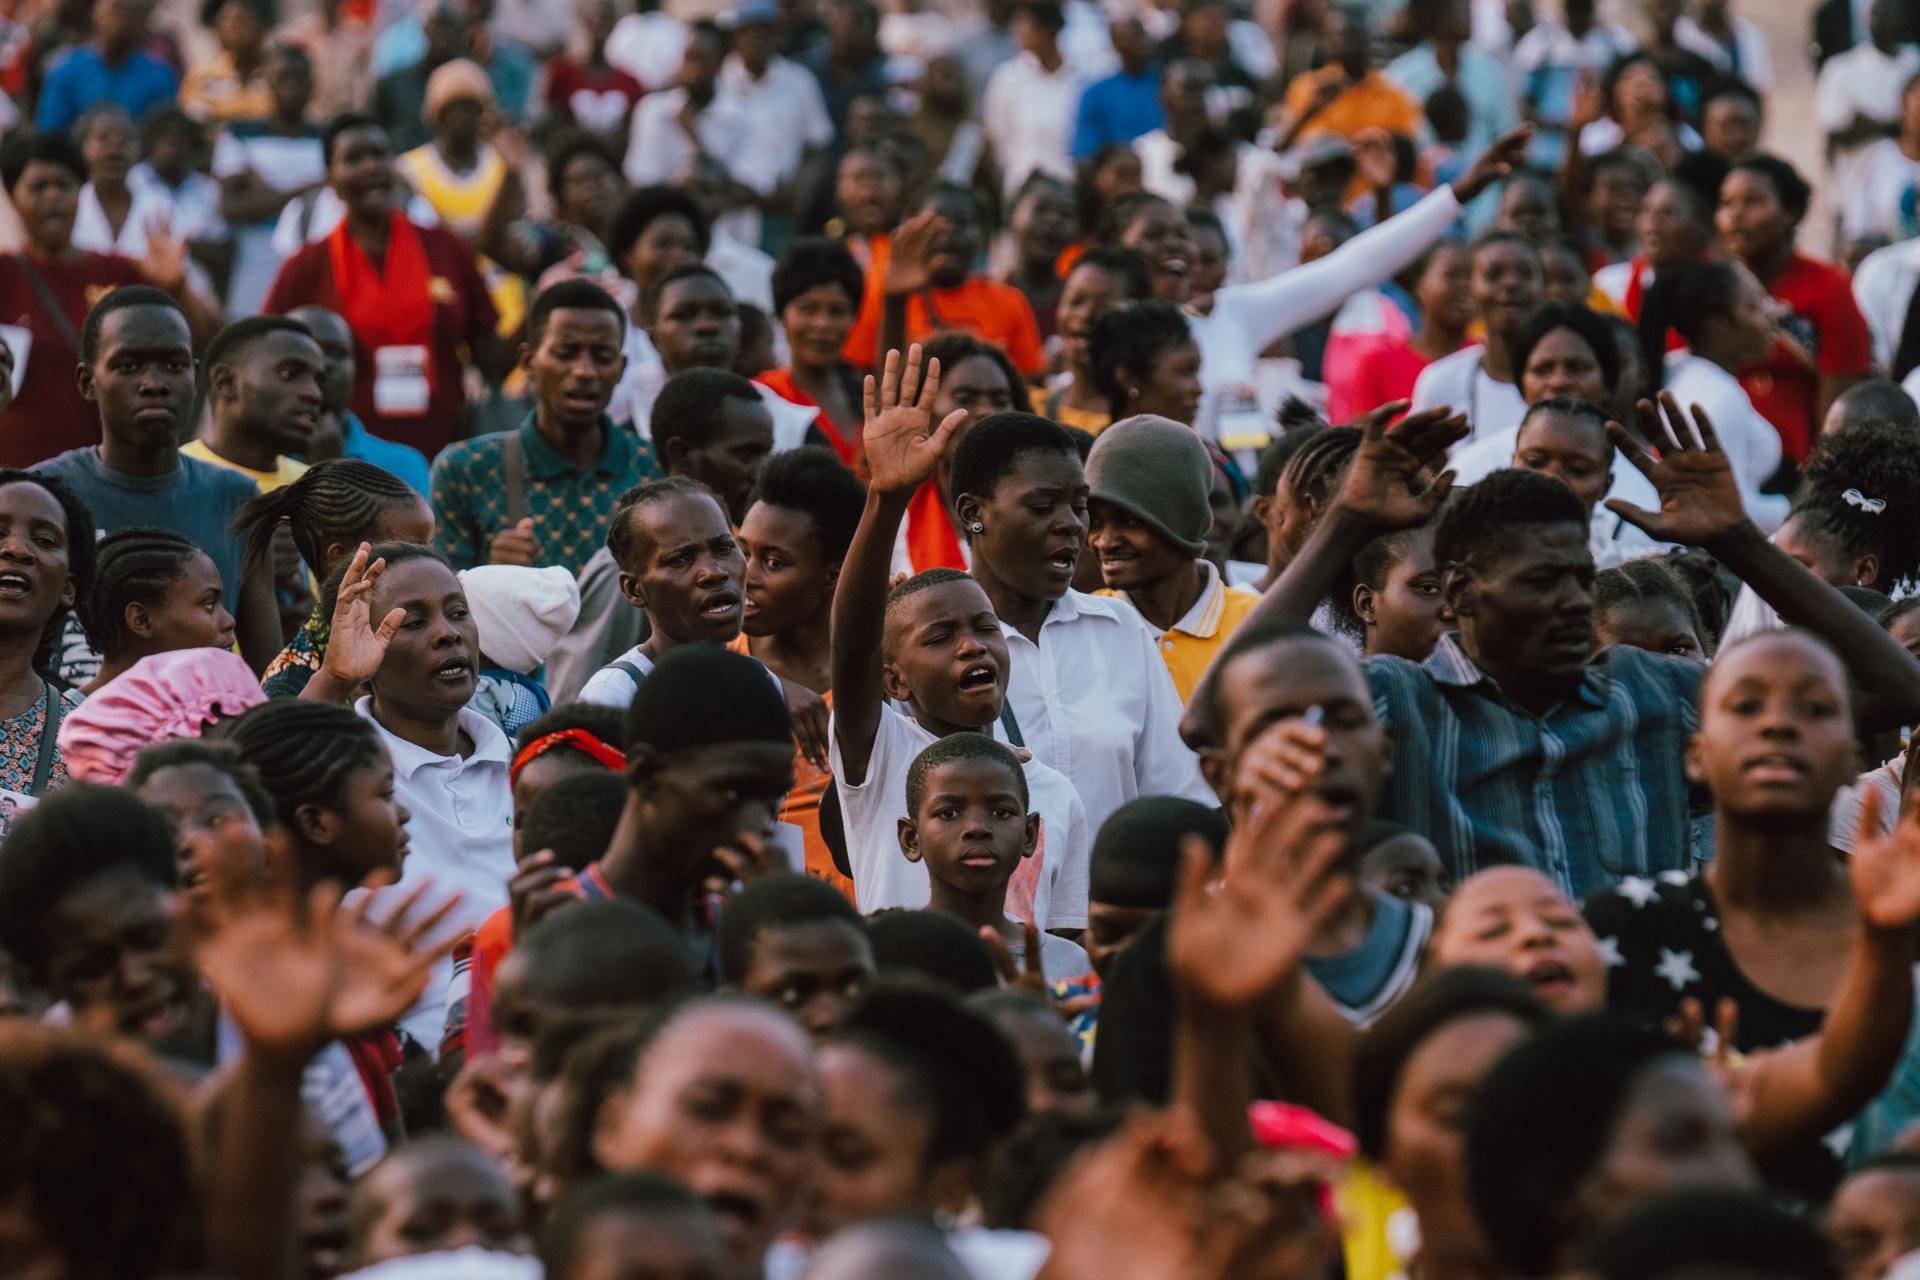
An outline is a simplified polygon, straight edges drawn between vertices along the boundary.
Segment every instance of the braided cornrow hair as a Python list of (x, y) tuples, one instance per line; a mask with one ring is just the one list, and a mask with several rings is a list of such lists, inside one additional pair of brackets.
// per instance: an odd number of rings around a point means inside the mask
[(305, 805), (337, 810), (345, 807), (347, 777), (359, 769), (376, 765), (385, 759), (385, 751), (372, 725), (345, 706), (305, 699), (276, 698), (251, 709), (234, 721), (227, 739), (254, 770), (271, 799), (280, 822), (292, 830), (298, 810)]
[(1311, 502), (1318, 513), (1326, 511), (1361, 442), (1362, 431), (1345, 427), (1330, 427), (1315, 434), (1298, 449), (1289, 460), (1279, 482), (1294, 502), (1301, 503)]
[(126, 625), (126, 607), (136, 603), (155, 608), (163, 601), (169, 587), (185, 573), (194, 556), (203, 554), (193, 542), (173, 531), (137, 527), (118, 531), (98, 541), (94, 578), (90, 590), (76, 601), (76, 611), (90, 645), (107, 661), (117, 660), (134, 640)]
[(234, 517), (232, 531), (246, 534), (246, 560), (250, 566), (270, 555), (273, 533), (285, 521), (301, 557), (315, 577), (326, 577), (325, 549), (331, 542), (352, 545), (372, 540), (380, 518), (398, 506), (419, 500), (415, 490), (390, 472), (359, 459), (339, 459), (314, 465), (297, 481), (251, 499)]

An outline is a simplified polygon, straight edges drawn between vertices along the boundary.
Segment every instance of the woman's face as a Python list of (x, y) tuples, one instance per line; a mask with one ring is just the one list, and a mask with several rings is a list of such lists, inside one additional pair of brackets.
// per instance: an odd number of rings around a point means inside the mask
[(1125, 285), (1118, 277), (1097, 265), (1081, 263), (1070, 272), (1065, 282), (1056, 315), (1057, 331), (1061, 337), (1063, 359), (1067, 368), (1090, 377), (1088, 366), (1091, 328), (1097, 319), (1126, 299)]
[(1611, 393), (1605, 382), (1600, 361), (1588, 341), (1571, 328), (1557, 328), (1545, 335), (1531, 351), (1520, 379), (1523, 396), (1529, 404), (1553, 397), (1574, 397), (1597, 405), (1606, 403)]
[(563, 220), (592, 229), (598, 229), (606, 226), (620, 195), (621, 183), (619, 173), (596, 152), (581, 152), (570, 158), (560, 176), (557, 214)]
[(216, 16), (214, 35), (223, 49), (240, 61), (250, 61), (258, 52), (265, 38), (266, 27), (252, 5), (235, 0), (221, 7)]
[(790, 344), (795, 364), (813, 368), (835, 368), (841, 363), (841, 352), (857, 312), (857, 303), (839, 285), (823, 284), (809, 288), (790, 301), (779, 317)]
[(1562, 1015), (1597, 1011), (1605, 1005), (1608, 972), (1596, 938), (1573, 903), (1545, 875), (1526, 867), (1502, 866), (1477, 873), (1460, 884), (1448, 902), (1433, 939), (1431, 957), (1436, 967), (1486, 966), (1501, 969), (1529, 984), (1544, 1003)]
[(1412, 1051), (1404, 1064), (1387, 1110), (1384, 1172), (1411, 1202), (1419, 1220), (1423, 1250), (1451, 1259), (1481, 1259), (1488, 1250), (1465, 1197), (1464, 1115), (1471, 1096), (1494, 1062), (1528, 1033), (1525, 1025), (1508, 1013), (1490, 1011), (1464, 1016), (1435, 1030)]
[(1706, 660), (1704, 647), (1689, 613), (1675, 600), (1663, 596), (1620, 600), (1595, 613), (1594, 632), (1596, 650), (1611, 646), (1624, 646), (1686, 659), (1704, 664)]
[(1052, 182), (1036, 182), (1014, 208), (1010, 228), (1023, 260), (1033, 265), (1052, 265), (1072, 240), (1076, 230), (1076, 212), (1071, 194), (1060, 184)]
[(207, 763), (188, 763), (155, 770), (138, 788), (138, 798), (167, 816), (174, 825), (181, 890), (190, 908), (201, 908), (217, 897), (227, 901), (235, 890), (256, 883), (264, 870), (264, 850), (260, 825), (231, 775)]
[(1490, 333), (1504, 335), (1511, 341), (1529, 314), (1540, 305), (1543, 281), (1539, 255), (1530, 248), (1503, 239), (1483, 246), (1472, 257), (1471, 291), (1476, 310)]
[(1668, 97), (1664, 77), (1650, 61), (1637, 61), (1624, 69), (1616, 81), (1612, 102), (1615, 119), (1624, 124), (1639, 124), (1664, 118), (1668, 108)]
[(1155, 297), (1183, 305), (1189, 294), (1189, 279), (1196, 250), (1190, 224), (1171, 206), (1163, 201), (1155, 200), (1142, 205), (1122, 234), (1120, 244), (1141, 253), (1148, 263)]
[(38, 633), (59, 610), (73, 603), (76, 587), (71, 573), (65, 511), (55, 497), (37, 483), (18, 481), (0, 487), (0, 625), (17, 633)]
[(1442, 578), (1434, 557), (1432, 523), (1409, 533), (1403, 553), (1391, 559), (1379, 591), (1363, 585), (1356, 589), (1355, 606), (1365, 624), (1365, 648), (1367, 655), (1388, 654), (1419, 662), (1431, 654), (1441, 635), (1449, 628), (1442, 588)]
[(627, 254), (627, 273), (643, 294), (668, 271), (681, 264), (698, 262), (701, 256), (696, 229), (690, 220), (682, 214), (670, 213), (655, 217), (640, 234)]
[(429, 719), (445, 719), (456, 715), (472, 697), (480, 654), (478, 629), (455, 571), (435, 559), (423, 556), (387, 566), (371, 594), (371, 617), (382, 618), (397, 608), (404, 616), (371, 682), (377, 705)]
[(233, 644), (235, 619), (224, 607), (222, 581), (217, 568), (205, 553), (196, 553), (188, 562), (184, 572), (168, 585), (160, 603), (144, 610), (151, 630), (140, 646), (143, 653), (158, 653), (198, 647), (229, 648)]
[(931, 1118), (911, 1101), (910, 1085), (896, 1069), (853, 1044), (828, 1044), (819, 1051), (819, 1070), (825, 1099), (816, 1190), (807, 1210), (806, 1231), (812, 1238), (823, 1238), (844, 1227), (876, 1219), (902, 1217), (930, 1220), (936, 1211), (947, 1206), (938, 1202), (927, 1165), (927, 1147), (932, 1135)]
[(769, 1246), (794, 1220), (816, 1166), (823, 1097), (810, 1041), (796, 1023), (771, 1009), (737, 1002), (690, 1007), (659, 1032), (645, 1051), (627, 1088), (603, 1103), (593, 1139), (595, 1157), (610, 1172), (654, 1171), (681, 1181), (719, 1214), (732, 1268), (739, 1275), (757, 1275)]
[(1654, 184), (1640, 205), (1636, 216), (1635, 231), (1647, 260), (1657, 269), (1695, 261), (1703, 257), (1711, 245), (1712, 229), (1701, 221), (1699, 208), (1674, 180), (1663, 180)]
[(1536, 244), (1543, 243), (1559, 234), (1561, 223), (1560, 214), (1551, 189), (1541, 182), (1529, 180), (1509, 181), (1503, 186), (1496, 219), (1497, 228), (1515, 231)]
[(1198, 299), (1208, 299), (1225, 283), (1229, 262), (1229, 248), (1221, 233), (1210, 225), (1193, 225), (1192, 231), (1195, 247), (1195, 256), (1192, 269), (1192, 295)]
[(999, 362), (987, 356), (977, 355), (960, 360), (950, 369), (943, 369), (940, 389), (931, 415), (936, 423), (958, 410), (968, 415), (952, 438), (940, 462), (939, 482), (943, 492), (951, 493), (949, 482), (951, 461), (960, 439), (973, 425), (996, 413), (1010, 411), (1014, 406), (1015, 391)]
[(80, 179), (63, 165), (31, 160), (10, 195), (27, 234), (35, 246), (49, 252), (62, 253), (70, 246), (72, 229), (76, 214)]
[(1575, 1193), (1577, 1220), (1588, 1233), (1601, 1228), (1656, 1194), (1686, 1187), (1752, 1188), (1758, 1185), (1758, 1174), (1740, 1142), (1729, 1100), (1699, 1058), (1677, 1051), (1644, 1066), (1629, 1087), (1604, 1155)]
[(138, 142), (130, 122), (117, 112), (106, 112), (95, 119), (89, 126), (81, 144), (91, 180), (98, 186), (109, 186), (117, 189), (125, 184), (129, 170), (139, 158)]
[(1838, 788), (1852, 781), (1861, 769), (1846, 676), (1834, 654), (1816, 641), (1795, 632), (1773, 632), (1722, 652), (1713, 664), (1701, 696), (1700, 725), (1686, 756), (1689, 780), (1707, 785), (1725, 822), (1733, 818), (1752, 823), (1768, 823), (1826, 813)]
[(1732, 308), (1727, 319), (1733, 338), (1730, 348), (1741, 363), (1759, 363), (1769, 356), (1775, 343), (1780, 307), (1744, 263), (1734, 263), (1734, 270), (1739, 279)]
[(1722, 242), (1730, 253), (1747, 262), (1759, 261), (1775, 253), (1792, 235), (1795, 223), (1769, 179), (1754, 171), (1741, 169), (1729, 173), (1721, 186), (1716, 217), (1716, 228)]
[(1451, 330), (1463, 330), (1471, 324), (1473, 317), (1470, 258), (1466, 246), (1446, 242), (1434, 250), (1416, 284), (1416, 300), (1424, 320)]
[(1589, 219), (1612, 243), (1621, 244), (1631, 240), (1640, 206), (1647, 189), (1644, 178), (1636, 169), (1624, 164), (1608, 164), (1594, 174), (1588, 200)]
[(1196, 420), (1202, 392), (1199, 348), (1189, 340), (1157, 353), (1144, 371), (1138, 389), (1140, 394), (1127, 405), (1132, 413), (1159, 415), (1189, 426)]
[(122, 1035), (150, 1043), (175, 1039), (189, 1032), (195, 1016), (197, 984), (171, 912), (171, 894), (150, 879), (129, 870), (109, 870), (75, 887), (53, 905), (47, 923), (51, 946), (48, 958), (48, 993), (71, 1006), (76, 1026), (102, 1034)]
[(1030, 451), (1019, 456), (1011, 471), (1001, 477), (990, 495), (959, 495), (960, 514), (964, 524), (981, 523), (983, 530), (970, 535), (975, 560), (989, 565), (994, 576), (1020, 597), (1031, 600), (1058, 600), (1070, 587), (1087, 527), (1088, 490), (1078, 456), (1067, 451)]
[(808, 512), (760, 501), (749, 508), (738, 535), (746, 554), (743, 629), (750, 636), (781, 635), (816, 619), (830, 606), (838, 566), (827, 564), (813, 518)]
[(1590, 515), (1609, 490), (1611, 470), (1611, 447), (1592, 421), (1553, 411), (1541, 410), (1531, 415), (1524, 423), (1516, 439), (1513, 467), (1549, 475), (1568, 485)]

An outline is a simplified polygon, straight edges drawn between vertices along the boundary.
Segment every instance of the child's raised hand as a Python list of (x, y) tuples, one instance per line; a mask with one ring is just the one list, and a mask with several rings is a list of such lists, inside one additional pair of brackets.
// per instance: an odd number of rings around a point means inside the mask
[(881, 493), (909, 493), (934, 475), (952, 436), (966, 418), (965, 410), (956, 410), (935, 428), (930, 413), (937, 397), (941, 372), (938, 360), (928, 361), (922, 380), (922, 347), (912, 344), (903, 363), (897, 350), (888, 351), (879, 385), (870, 374), (864, 382), (865, 415), (864, 440), (872, 488)]
[(1053, 1003), (1042, 961), (1040, 931), (1031, 919), (1022, 922), (1025, 955), (1020, 962), (1016, 962), (1009, 947), (994, 926), (982, 926), (979, 935), (993, 957), (1004, 986), (1033, 992)]

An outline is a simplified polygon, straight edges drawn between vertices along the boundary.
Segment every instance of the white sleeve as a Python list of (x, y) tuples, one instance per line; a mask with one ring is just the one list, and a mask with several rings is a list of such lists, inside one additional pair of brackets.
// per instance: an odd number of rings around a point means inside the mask
[(802, 68), (798, 68), (802, 74), (795, 78), (796, 90), (802, 101), (802, 119), (798, 122), (805, 144), (813, 148), (825, 147), (833, 142), (835, 134), (831, 119), (826, 107), (823, 94), (816, 79)]
[(659, 107), (649, 105), (663, 100), (663, 95), (650, 95), (637, 102), (633, 111), (629, 143), (623, 167), (628, 180), (636, 185), (645, 185), (666, 180), (668, 175), (659, 172), (658, 156), (665, 150), (655, 136), (654, 117), (660, 114)]
[(1445, 392), (1441, 385), (1443, 378), (1435, 372), (1440, 369), (1440, 362), (1436, 362), (1423, 369), (1417, 377), (1410, 396), (1410, 413), (1417, 413), (1441, 404)]
[(1011, 127), (1003, 101), (1007, 95), (1006, 82), (1006, 72), (1012, 63), (1006, 63), (995, 70), (985, 86), (980, 115), (980, 122), (990, 145), (997, 151), (1003, 149)]
[(222, 133), (216, 141), (210, 164), (212, 176), (219, 179), (235, 176), (251, 168), (244, 144), (230, 134)]
[(1750, 21), (1737, 17), (1734, 20), (1736, 45), (1739, 51), (1741, 67), (1740, 75), (1751, 88), (1763, 95), (1767, 94), (1774, 84), (1769, 45), (1764, 33)]
[(1890, 368), (1900, 332), (1903, 327), (1906, 299), (1901, 296), (1904, 291), (1910, 298), (1911, 289), (1901, 290), (1902, 282), (1910, 286), (1915, 282), (1912, 274), (1902, 269), (1900, 248), (1887, 247), (1870, 254), (1855, 272), (1852, 284), (1855, 300), (1869, 327), (1875, 363), (1881, 369)]
[(1276, 340), (1330, 315), (1352, 294), (1375, 285), (1404, 269), (1451, 229), (1462, 208), (1449, 184), (1429, 194), (1408, 210), (1356, 236), (1327, 256), (1260, 282), (1227, 286), (1216, 293), (1215, 313), (1241, 331), (1249, 348), (1260, 351)]
[(1825, 131), (1832, 132), (1842, 129), (1854, 119), (1856, 112), (1851, 97), (1843, 82), (1851, 59), (1841, 56), (1828, 61), (1821, 69), (1816, 81), (1814, 105), (1815, 122)]
[(1090, 865), (1090, 838), (1084, 806), (1069, 784), (1067, 789), (1070, 808), (1064, 840), (1057, 831), (1047, 836), (1047, 867), (1042, 870), (1048, 878), (1048, 908), (1042, 929), (1087, 927)]

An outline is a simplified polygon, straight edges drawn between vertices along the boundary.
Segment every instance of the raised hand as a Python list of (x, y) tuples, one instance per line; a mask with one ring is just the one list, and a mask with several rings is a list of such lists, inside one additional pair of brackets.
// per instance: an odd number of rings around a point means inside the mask
[(883, 277), (884, 291), (888, 296), (899, 297), (925, 291), (931, 287), (931, 258), (934, 250), (948, 229), (949, 223), (932, 210), (926, 210), (909, 218), (894, 231), (889, 242), (889, 254)]
[(1864, 922), (1875, 929), (1898, 930), (1910, 928), (1920, 917), (1920, 807), (1909, 806), (1889, 833), (1881, 834), (1882, 794), (1869, 786), (1864, 795), (1854, 848), (1849, 860), (1849, 872), (1856, 903)]
[(1364, 434), (1339, 493), (1338, 504), (1384, 533), (1424, 525), (1445, 500), (1454, 480), (1450, 471), (1429, 479), (1428, 472), (1444, 460), (1447, 449), (1469, 433), (1465, 419), (1443, 407), (1410, 414), (1389, 427), (1385, 420), (1404, 403), (1396, 402), (1354, 424)]
[(1505, 178), (1523, 163), (1534, 132), (1532, 124), (1522, 124), (1495, 141), (1475, 162), (1466, 174), (1452, 184), (1456, 197), (1463, 203), (1473, 200), (1495, 182)]
[(1210, 1144), (1187, 1113), (1176, 1111), (1135, 1113), (1114, 1136), (1093, 1147), (1062, 1175), (1039, 1208), (1040, 1227), (1053, 1246), (1038, 1280), (1188, 1280), (1202, 1251), (1206, 1225), (1207, 1173), (1214, 1159)]
[(909, 348), (903, 363), (897, 350), (888, 351), (878, 387), (870, 374), (864, 379), (864, 440), (872, 489), (884, 493), (910, 493), (933, 476), (953, 434), (966, 419), (965, 410), (954, 410), (937, 427), (932, 424), (931, 409), (937, 398), (941, 374), (938, 360), (928, 361), (922, 380), (922, 348), (916, 343)]
[(1312, 791), (1275, 792), (1266, 803), (1252, 805), (1251, 819), (1236, 826), (1228, 844), (1220, 877), (1213, 879), (1206, 841), (1191, 835), (1185, 842), (1167, 938), (1168, 965), (1182, 994), (1212, 1007), (1238, 1008), (1268, 992), (1297, 972), (1311, 938), (1347, 900), (1353, 888), (1352, 875), (1338, 866), (1350, 842), (1331, 808)]
[(371, 620), (371, 594), (385, 568), (384, 558), (369, 561), (371, 546), (363, 542), (354, 554), (343, 576), (331, 622), (331, 633), (322, 669), (340, 687), (356, 690), (377, 672), (391, 641), (405, 617), (404, 609), (391, 609), (376, 627)]
[(1693, 406), (1691, 425), (1672, 393), (1662, 391), (1658, 411), (1650, 400), (1638, 401), (1637, 412), (1644, 436), (1664, 451), (1657, 460), (1617, 422), (1606, 425), (1617, 449), (1650, 481), (1660, 497), (1660, 509), (1653, 513), (1619, 499), (1608, 499), (1603, 505), (1657, 541), (1697, 546), (1711, 551), (1714, 543), (1745, 528), (1748, 523), (1737, 482), (1707, 413), (1697, 405)]
[(150, 217), (146, 227), (147, 251), (138, 264), (141, 274), (153, 285), (169, 292), (177, 291), (184, 285), (186, 277), (187, 249), (185, 238), (173, 234), (171, 215), (161, 210)]

